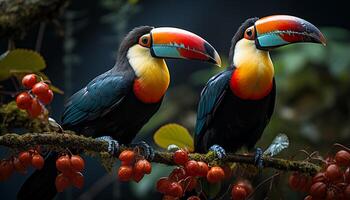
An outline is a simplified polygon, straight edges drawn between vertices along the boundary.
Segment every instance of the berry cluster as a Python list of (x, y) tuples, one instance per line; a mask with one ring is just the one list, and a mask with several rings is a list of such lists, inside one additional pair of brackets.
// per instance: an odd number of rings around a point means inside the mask
[(36, 169), (41, 169), (44, 165), (44, 158), (40, 155), (38, 151), (36, 150), (30, 149), (32, 150), (22, 152), (21, 151), (17, 157), (13, 156), (9, 159), (3, 160), (0, 161), (0, 181), (2, 181), (6, 180), (11, 176), (14, 171), (24, 174), (26, 173), (28, 167), (32, 166)]
[[(164, 194), (163, 199), (180, 199), (186, 193), (194, 190), (201, 185), (198, 183), (199, 179), (204, 179), (210, 183), (217, 183), (232, 176), (231, 170), (225, 170), (219, 166), (215, 166), (209, 167), (207, 163), (200, 161), (190, 160), (189, 156), (187, 151), (181, 149), (174, 152), (173, 156), (173, 160), (178, 166), (172, 171), (168, 177), (163, 177), (158, 180), (156, 186), (157, 191)], [(239, 200), (247, 198), (252, 191), (251, 185), (246, 181), (241, 181), (232, 186), (232, 198)], [(198, 196), (192, 196), (187, 199), (190, 200), (196, 200), (201, 198)], [(201, 191), (200, 187), (197, 191)]]
[(80, 189), (83, 187), (84, 183), (84, 177), (82, 173), (84, 169), (85, 165), (83, 158), (82, 158), (78, 155), (61, 155), (56, 161), (56, 166), (57, 170), (61, 172), (56, 178), (55, 183), (57, 192), (62, 192), (67, 188), (72, 185)]
[(137, 184), (140, 180), (141, 181), (145, 174), (150, 174), (152, 169), (151, 163), (145, 159), (140, 155), (131, 150), (126, 150), (122, 152), (121, 152), (119, 156), (119, 160), (121, 161), (121, 166), (119, 167), (118, 174), (119, 180), (124, 181), (130, 181), (132, 178)]
[(184, 167), (187, 176), (198, 177), (206, 177), (207, 181), (211, 183), (215, 183), (219, 182), (225, 178), (225, 173), (223, 169), (221, 167), (217, 166), (211, 167), (209, 170), (209, 167), (207, 163), (201, 161), (189, 160), (188, 154), (189, 153), (183, 150), (178, 150), (174, 153), (173, 158), (174, 162), (179, 165)]
[(292, 189), (301, 191), (305, 192), (309, 192), (309, 195), (305, 197), (305, 200), (321, 200), (325, 199), (340, 200), (350, 199), (350, 152), (343, 150), (339, 150), (334, 157), (330, 157), (326, 159), (326, 164), (323, 170), (315, 175), (312, 179), (305, 175), (301, 175), (295, 172), (290, 176), (289, 180), (289, 184)]
[[(179, 198), (183, 196), (185, 192), (189, 191), (193, 191), (197, 186), (198, 185), (197, 180), (197, 178), (193, 176), (189, 176), (185, 169), (182, 167), (176, 167), (171, 173), (168, 177), (163, 177), (158, 180), (156, 184), (156, 188), (158, 192), (164, 194), (164, 199), (175, 199)], [(195, 196), (191, 197), (194, 198)]]
[(22, 80), (22, 83), (24, 87), (28, 90), (17, 95), (16, 99), (16, 103), (18, 108), (26, 110), (29, 115), (30, 116), (34, 118), (37, 117), (45, 111), (45, 107), (44, 105), (50, 104), (53, 98), (53, 94), (52, 90), (50, 90), (49, 86), (43, 81), (38, 82), (37, 80), (37, 76), (34, 74), (29, 74), (25, 76), (24, 76)]

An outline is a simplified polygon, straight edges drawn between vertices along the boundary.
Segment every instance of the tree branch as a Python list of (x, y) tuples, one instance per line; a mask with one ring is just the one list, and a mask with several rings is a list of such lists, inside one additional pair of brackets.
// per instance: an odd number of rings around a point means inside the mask
[[(63, 133), (52, 132), (38, 133), (29, 133), (21, 135), (15, 134), (7, 134), (0, 136), (0, 145), (16, 149), (26, 149), (40, 145), (48, 146), (48, 148), (55, 149), (74, 149), (100, 153), (106, 152), (108, 148), (108, 144), (103, 141), (96, 140), (90, 137), (76, 135), (70, 131), (66, 131)], [(293, 161), (284, 159), (268, 157), (263, 157), (264, 167), (287, 171), (298, 171), (303, 173), (314, 174), (318, 172), (321, 168), (320, 166), (306, 161)], [(254, 155), (228, 154), (225, 159), (218, 161), (213, 153), (203, 154), (193, 153), (189, 155), (191, 159), (199, 161), (204, 161), (210, 164), (215, 164), (225, 162), (233, 162), (242, 163), (250, 165), (254, 165)], [(162, 163), (169, 165), (175, 165), (172, 158), (173, 153), (167, 152), (156, 151), (155, 156), (152, 162)], [(116, 156), (124, 150), (128, 147), (122, 146)]]
[(69, 0), (0, 0), (0, 37), (17, 38), (23, 37), (26, 31), (33, 26), (41, 22), (49, 21), (59, 16), (61, 12), (66, 6)]

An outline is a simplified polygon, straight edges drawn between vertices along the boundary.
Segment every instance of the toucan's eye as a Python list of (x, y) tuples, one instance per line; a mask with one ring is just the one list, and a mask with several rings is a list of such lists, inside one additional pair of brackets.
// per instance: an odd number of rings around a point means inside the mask
[(146, 47), (150, 47), (151, 41), (150, 34), (145, 34), (147, 35), (144, 35), (139, 38), (139, 42), (138, 43), (142, 46)]
[(250, 27), (248, 28), (247, 28), (245, 32), (244, 37), (245, 38), (249, 40), (251, 40), (255, 39), (254, 27)]

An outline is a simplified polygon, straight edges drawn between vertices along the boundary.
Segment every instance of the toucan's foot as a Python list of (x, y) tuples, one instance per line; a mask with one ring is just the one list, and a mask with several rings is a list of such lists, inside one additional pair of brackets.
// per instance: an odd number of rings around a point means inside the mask
[(108, 142), (108, 151), (111, 155), (115, 155), (119, 149), (119, 143), (111, 137), (109, 136), (102, 136), (97, 138), (96, 139), (96, 140)]
[(219, 145), (214, 145), (210, 147), (209, 151), (213, 151), (218, 158), (221, 159), (225, 157), (226, 157), (226, 152), (223, 147), (222, 147)]
[(140, 142), (131, 144), (131, 146), (136, 147), (136, 146), (139, 147), (142, 152), (141, 153), (147, 160), (152, 161), (155, 155), (154, 149), (144, 141), (142, 141)]
[(264, 168), (263, 167), (263, 160), (262, 158), (263, 154), (263, 150), (260, 148), (256, 148), (254, 158), (255, 165), (260, 169)]

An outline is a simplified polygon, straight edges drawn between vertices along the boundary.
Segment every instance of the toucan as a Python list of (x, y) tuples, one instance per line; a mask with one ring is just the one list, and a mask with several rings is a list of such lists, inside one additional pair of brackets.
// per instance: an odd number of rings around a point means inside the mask
[[(197, 117), (195, 131), (195, 151), (204, 153), (208, 151), (214, 151), (219, 158), (224, 157), (227, 152), (235, 152), (243, 147), (249, 150), (253, 149), (257, 142), (261, 137), (274, 111), (276, 91), (276, 85), (274, 77), (274, 67), (270, 56), (269, 51), (278, 47), (294, 43), (302, 42), (306, 42), (326, 44), (325, 38), (318, 28), (305, 20), (297, 17), (285, 15), (274, 15), (259, 19), (255, 18), (247, 19), (240, 27), (232, 39), (229, 57), (230, 66), (224, 71), (212, 77), (207, 83), (202, 91), (198, 107)], [(256, 148), (255, 159), (257, 165), (261, 167), (262, 163), (261, 156), (262, 152), (261, 148)]]
[[(167, 27), (156, 28), (149, 26), (142, 26), (134, 29), (128, 33), (121, 43), (119, 49), (116, 62), (113, 68), (95, 78), (83, 88), (70, 97), (65, 105), (65, 109), (62, 118), (62, 128), (75, 131), (80, 134), (96, 137), (109, 142), (112, 152), (117, 149), (119, 143), (125, 144), (129, 144), (140, 130), (157, 111), (162, 103), (163, 97), (169, 85), (170, 77), (165, 58), (176, 58), (206, 61), (220, 66), (221, 62), (220, 58), (216, 50), (206, 41), (194, 33), (180, 29)], [(55, 165), (56, 154), (52, 153), (46, 159), (44, 168), (33, 173), (24, 184), (17, 195), (18, 199), (38, 199), (42, 200), (51, 199), (56, 195), (55, 180), (57, 173)]]

